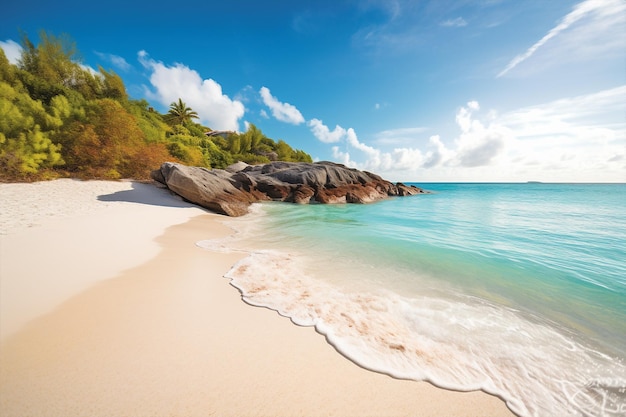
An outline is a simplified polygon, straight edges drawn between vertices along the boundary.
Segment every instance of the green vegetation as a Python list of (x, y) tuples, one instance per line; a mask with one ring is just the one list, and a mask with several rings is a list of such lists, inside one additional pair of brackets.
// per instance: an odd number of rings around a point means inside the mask
[(153, 110), (147, 101), (129, 99), (124, 83), (118, 75), (100, 67), (97, 74), (81, 65), (75, 45), (67, 36), (56, 37), (41, 31), (39, 44), (35, 46), (25, 34), (22, 39), (23, 52), (17, 65), (11, 64), (0, 48), (0, 181), (23, 181), (65, 177), (118, 179), (123, 178), (147, 179), (151, 170), (168, 160), (210, 168), (223, 168), (239, 160), (252, 164), (265, 163), (275, 160), (311, 162), (311, 157), (303, 151), (292, 149), (285, 141), (268, 139), (256, 126), (250, 125), (246, 133), (216, 132), (193, 121), (200, 116), (180, 99), (172, 103), (167, 114), (163, 115)]

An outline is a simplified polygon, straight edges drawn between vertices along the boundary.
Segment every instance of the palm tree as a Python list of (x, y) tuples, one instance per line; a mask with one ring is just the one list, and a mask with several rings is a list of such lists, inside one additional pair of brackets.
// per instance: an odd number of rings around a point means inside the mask
[(191, 119), (198, 119), (199, 117), (197, 113), (190, 108), (179, 98), (178, 102), (173, 102), (170, 104), (170, 108), (167, 115), (169, 120), (174, 124), (184, 124), (191, 121)]

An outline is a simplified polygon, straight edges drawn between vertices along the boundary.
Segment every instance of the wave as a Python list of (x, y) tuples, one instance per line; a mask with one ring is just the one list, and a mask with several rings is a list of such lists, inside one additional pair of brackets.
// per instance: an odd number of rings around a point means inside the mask
[(248, 256), (239, 261), (226, 275), (248, 304), (273, 309), (299, 326), (312, 326), (343, 355), (362, 367), (397, 378), (429, 382), (442, 388), (461, 391), (481, 390), (500, 397), (514, 413), (520, 416), (568, 416), (623, 415), (626, 410), (626, 367), (621, 359), (600, 351), (568, 329), (546, 318), (477, 297), (454, 291), (439, 292), (428, 287), (429, 277), (423, 277), (424, 290), (407, 293), (372, 284), (377, 278), (405, 272), (385, 266), (368, 265), (360, 269), (352, 264), (339, 268), (321, 264), (314, 254), (300, 252), (295, 244), (291, 250), (259, 250), (257, 237), (261, 231), (265, 232), (263, 247), (272, 239), (281, 240), (284, 236), (271, 237), (263, 226), (263, 211), (257, 206), (256, 213), (247, 219), (229, 221), (238, 233), (224, 240), (199, 242), (200, 246), (210, 250), (247, 252)]

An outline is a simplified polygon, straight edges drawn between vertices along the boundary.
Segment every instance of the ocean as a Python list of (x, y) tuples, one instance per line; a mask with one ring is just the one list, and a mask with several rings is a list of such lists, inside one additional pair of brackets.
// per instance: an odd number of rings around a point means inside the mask
[(362, 367), (399, 378), (429, 382), (443, 388), (466, 391), (481, 390), (499, 396), (518, 416), (626, 416), (626, 184), (513, 184), (433, 183), (416, 185), (432, 193), (391, 199), (368, 205), (303, 205), (268, 203), (253, 205), (252, 214), (226, 222), (237, 232), (227, 240), (199, 242), (201, 246), (215, 250), (242, 250), (249, 254), (226, 275), (250, 305), (269, 307), (301, 326), (314, 326), (339, 352)]

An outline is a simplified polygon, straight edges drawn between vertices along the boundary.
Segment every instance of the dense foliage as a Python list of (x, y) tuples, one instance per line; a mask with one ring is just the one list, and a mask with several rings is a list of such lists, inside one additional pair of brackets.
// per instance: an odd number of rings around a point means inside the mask
[(35, 46), (25, 34), (22, 40), (23, 52), (17, 65), (11, 64), (0, 47), (0, 180), (34, 180), (64, 176), (87, 178), (147, 178), (151, 169), (157, 168), (164, 161), (170, 160), (211, 168), (223, 168), (239, 160), (252, 164), (278, 160), (311, 162), (311, 157), (303, 151), (293, 149), (281, 139), (277, 142), (267, 137), (255, 126), (251, 124), (245, 133), (227, 132), (216, 132), (193, 121), (199, 116), (180, 99), (172, 103), (168, 113), (163, 115), (155, 111), (146, 100), (133, 100), (128, 97), (124, 83), (118, 75), (100, 67), (97, 73), (81, 65), (73, 42), (65, 36), (56, 37), (41, 31), (39, 44)]

